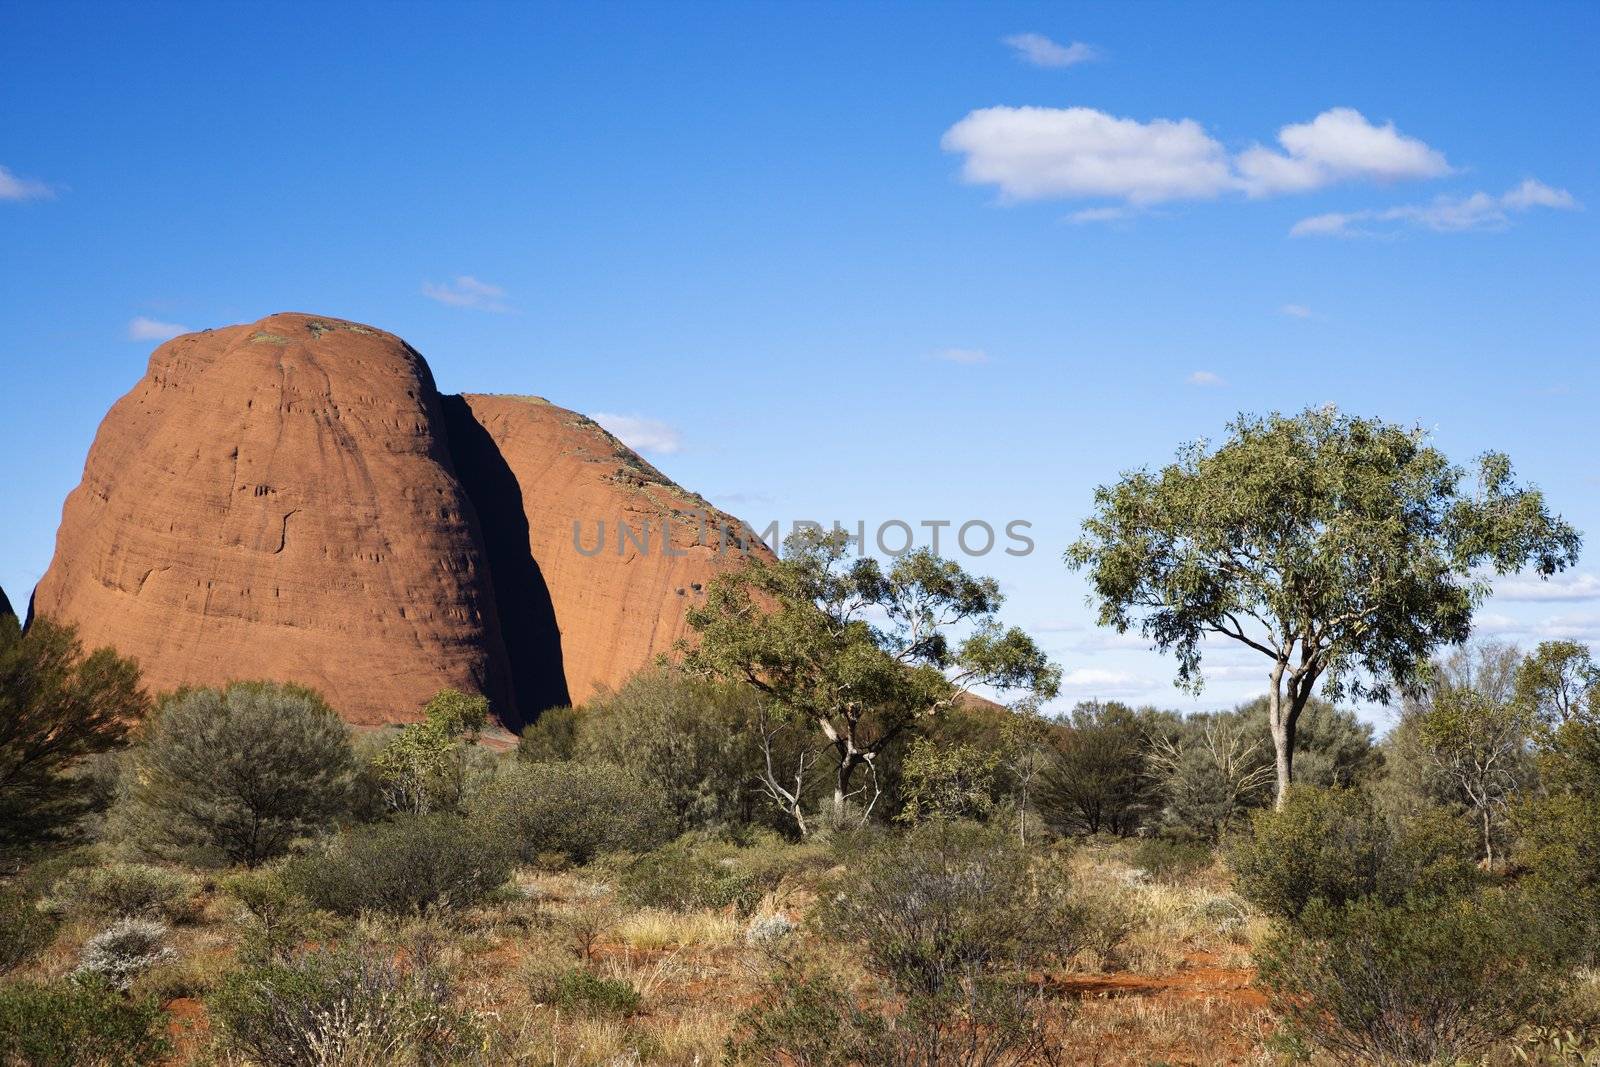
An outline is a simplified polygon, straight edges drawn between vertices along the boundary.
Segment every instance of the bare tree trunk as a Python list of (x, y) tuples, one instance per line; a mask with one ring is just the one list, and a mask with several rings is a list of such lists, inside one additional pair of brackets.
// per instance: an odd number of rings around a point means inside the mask
[(1285, 665), (1280, 662), (1275, 664), (1271, 676), (1271, 687), (1268, 698), (1269, 727), (1275, 750), (1276, 784), (1275, 810), (1281, 810), (1285, 806), (1292, 781), (1293, 761), (1293, 725), (1292, 708), (1285, 708), (1282, 687)]

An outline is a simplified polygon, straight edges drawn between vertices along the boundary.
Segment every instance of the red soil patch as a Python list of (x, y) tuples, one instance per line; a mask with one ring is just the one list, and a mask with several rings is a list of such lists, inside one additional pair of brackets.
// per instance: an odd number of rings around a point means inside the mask
[(1220, 966), (1215, 952), (1195, 952), (1188, 955), (1179, 970), (1169, 975), (1144, 975), (1125, 973), (1059, 977), (1048, 980), (1048, 989), (1061, 996), (1073, 998), (1154, 997), (1174, 1000), (1197, 999), (1215, 999), (1250, 1008), (1265, 1008), (1267, 998), (1252, 986), (1256, 969)]

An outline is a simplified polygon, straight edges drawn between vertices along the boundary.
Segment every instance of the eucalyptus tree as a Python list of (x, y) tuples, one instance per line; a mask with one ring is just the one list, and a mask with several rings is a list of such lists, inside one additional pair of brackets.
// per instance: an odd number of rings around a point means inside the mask
[[(841, 813), (854, 795), (853, 778), (863, 766), (876, 778), (875, 760), (885, 747), (916, 724), (953, 706), (978, 684), (1036, 702), (1056, 695), (1060, 672), (1022, 629), (1002, 627), (997, 616), (1004, 599), (995, 580), (968, 575), (958, 564), (922, 549), (900, 556), (886, 568), (871, 557), (850, 558), (851, 539), (845, 533), (803, 529), (788, 537), (779, 560), (752, 557), (742, 568), (711, 580), (704, 601), (686, 614), (698, 643), (682, 649), (684, 669), (749, 685), (765, 696), (761, 734), (770, 740), (784, 722), (815, 733), (823, 743), (814, 752), (830, 752), (834, 763), (833, 808)], [(791, 769), (778, 769), (769, 743), (761, 775), (764, 786), (804, 834), (805, 755)]]
[(1291, 787), (1297, 725), (1319, 682), (1326, 697), (1382, 700), (1417, 688), (1420, 673), (1435, 650), (1467, 640), (1475, 608), (1489, 592), (1488, 572), (1503, 574), (1530, 568), (1544, 578), (1576, 562), (1581, 542), (1578, 531), (1549, 511), (1539, 490), (1517, 485), (1507, 456), (1490, 452), (1476, 460), (1472, 477), (1429, 443), (1423, 431), (1323, 407), (1295, 415), (1239, 416), (1220, 445), (1189, 443), (1161, 470), (1139, 469), (1096, 491), (1095, 509), (1065, 557), (1070, 566), (1087, 572), (1102, 625), (1137, 630), (1158, 649), (1177, 655), (1177, 684), (1196, 692), (1203, 684), (1202, 651), (1208, 638), (1222, 637), (1265, 656), (1269, 724), (1275, 751), (1276, 799), (1280, 808)]

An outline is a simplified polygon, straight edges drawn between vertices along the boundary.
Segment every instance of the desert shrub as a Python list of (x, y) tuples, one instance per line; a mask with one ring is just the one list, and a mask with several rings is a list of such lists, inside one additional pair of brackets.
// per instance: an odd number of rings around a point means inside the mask
[(156, 965), (176, 959), (176, 953), (164, 943), (170, 930), (164, 923), (138, 918), (122, 918), (84, 944), (74, 976), (90, 976), (102, 979), (115, 988), (126, 991), (134, 979)]
[(752, 777), (761, 760), (755, 731), (760, 695), (749, 686), (729, 685), (664, 669), (639, 672), (614, 692), (601, 694), (584, 708), (576, 723), (576, 755), (583, 760), (610, 763), (661, 789), (678, 832), (748, 822), (758, 801)]
[(583, 967), (570, 967), (530, 982), (530, 994), (538, 1001), (578, 1014), (624, 1016), (634, 1014), (641, 1006), (642, 996), (632, 984), (624, 980), (602, 977)]
[(238, 919), (242, 932), (239, 954), (241, 959), (251, 962), (281, 961), (287, 958), (295, 947), (307, 941), (327, 936), (335, 926), (332, 917), (325, 912), (319, 911), (277, 871), (258, 870), (232, 875), (221, 883), (221, 889), (240, 904)]
[(1473, 842), (1466, 826), (1438, 812), (1390, 823), (1362, 790), (1325, 790), (1304, 786), (1293, 789), (1283, 810), (1256, 814), (1250, 836), (1235, 843), (1228, 856), (1241, 894), (1268, 913), (1293, 920), (1315, 899), (1335, 906), (1370, 896), (1393, 905), (1408, 896), (1458, 895), (1474, 885)]
[(419, 1067), (459, 1062), (458, 1055), (480, 1042), (473, 1021), (450, 1007), (448, 987), (440, 976), (429, 971), (406, 973), (388, 954), (369, 947), (313, 950), (286, 962), (255, 964), (225, 977), (206, 1003), (225, 1043), (266, 1067), (323, 1067), (328, 1064), (358, 1063), (412, 1065)]
[(936, 998), (973, 980), (1005, 972), (1016, 973), (1044, 957), (1071, 954), (1084, 919), (1059, 872), (1037, 879), (1025, 851), (1005, 831), (966, 823), (930, 821), (869, 851), (850, 869), (820, 911), (821, 926), (838, 942), (860, 946), (871, 961), (906, 995)]
[(373, 755), (370, 768), (385, 806), (389, 811), (418, 815), (439, 812), (461, 813), (476, 780), (485, 777), (481, 751), (476, 743), (491, 714), (487, 698), (446, 688), (430, 699), (423, 709), (423, 720), (405, 725)]
[(1338, 905), (1314, 899), (1301, 913), (1298, 927), (1281, 923), (1259, 952), (1260, 979), (1291, 1038), (1326, 1051), (1342, 1062), (1383, 1065), (1453, 1063), (1475, 1057), (1494, 1041), (1508, 1037), (1559, 1001), (1570, 974), (1523, 901), (1496, 893), (1474, 897), (1416, 900), (1391, 905), (1369, 897)]
[(1203, 841), (1162, 838), (1150, 838), (1142, 841), (1134, 848), (1131, 859), (1135, 866), (1146, 871), (1154, 877), (1170, 881), (1179, 881), (1193, 876), (1210, 865), (1215, 855), (1213, 849)]
[(579, 724), (584, 714), (569, 706), (557, 706), (542, 711), (533, 723), (524, 728), (517, 747), (517, 758), (528, 763), (557, 762), (573, 759), (577, 754)]
[(783, 914), (753, 915), (746, 927), (743, 937), (746, 944), (755, 947), (771, 946), (781, 943), (790, 937), (797, 929), (796, 924)]
[(464, 907), (473, 905), (507, 883), (513, 868), (513, 856), (498, 842), (458, 815), (437, 814), (399, 817), (391, 822), (353, 829), (316, 852), (290, 860), (281, 871), (287, 887), (317, 907), (343, 916), (370, 911), (403, 914), (435, 906)]
[(137, 666), (106, 648), (85, 656), (74, 629), (39, 617), (24, 634), (15, 615), (0, 612), (0, 859), (70, 834), (80, 818), (94, 808), (99, 792), (80, 788), (72, 777), (85, 758), (120, 746), (129, 727), (148, 713), (149, 699), (140, 687)]
[(734, 1062), (787, 1067), (850, 1067), (855, 1064), (873, 1062), (881, 1046), (885, 1029), (883, 1018), (865, 1012), (840, 976), (821, 970), (796, 975), (782, 974), (770, 983), (764, 998), (738, 1016), (727, 1049)]
[(196, 689), (182, 692), (164, 704), (133, 754), (129, 794), (113, 820), (115, 831), (149, 854), (204, 863), (226, 862), (254, 866), (286, 852), (296, 839), (324, 831), (348, 809), (355, 761), (347, 727), (317, 694), (299, 686), (236, 682), (222, 690)]
[(686, 910), (732, 907), (744, 916), (751, 913), (765, 890), (762, 883), (750, 872), (739, 869), (731, 857), (719, 858), (698, 847), (692, 839), (686, 837), (632, 859), (618, 873), (619, 896), (634, 906)]
[(1086, 702), (1074, 708), (1069, 718), (1051, 733), (1055, 757), (1047, 764), (1035, 800), (1045, 821), (1058, 833), (1090, 835), (1104, 831), (1124, 837), (1138, 831), (1158, 806), (1159, 795), (1148, 766), (1144, 726), (1139, 713), (1119, 703)]
[(66, 979), (48, 983), (22, 982), (0, 987), (0, 1063), (44, 1067), (143, 1067), (160, 1061), (170, 1050), (163, 1013), (151, 999), (127, 999), (102, 979)]
[(470, 810), (479, 832), (497, 837), (524, 862), (535, 863), (542, 856), (559, 855), (576, 864), (584, 864), (607, 852), (648, 850), (672, 835), (672, 819), (661, 791), (636, 776), (607, 763), (569, 762), (516, 765), (485, 787), (474, 799)]
[(52, 916), (40, 910), (37, 897), (14, 886), (0, 886), (0, 976), (5, 974), (33, 958), (51, 944), (56, 934), (57, 922)]
[(140, 917), (177, 922), (191, 921), (199, 910), (195, 898), (199, 888), (196, 879), (182, 872), (152, 865), (135, 863), (113, 863), (100, 866), (73, 869), (54, 884), (47, 907), (78, 917), (101, 920), (122, 917)]
[(997, 773), (1001, 762), (1001, 752), (964, 744), (940, 744), (925, 736), (913, 742), (901, 766), (901, 792), (904, 804), (896, 819), (903, 822), (918, 822), (933, 818), (986, 819), (996, 808)]

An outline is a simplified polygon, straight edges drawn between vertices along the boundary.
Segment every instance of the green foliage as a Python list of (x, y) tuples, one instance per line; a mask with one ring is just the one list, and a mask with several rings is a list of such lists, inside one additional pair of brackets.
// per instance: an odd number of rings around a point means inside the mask
[(518, 758), (528, 762), (559, 762), (576, 757), (579, 731), (585, 714), (569, 706), (558, 706), (541, 711), (536, 721), (524, 728), (517, 749)]
[(1515, 683), (1517, 702), (1529, 708), (1545, 730), (1553, 731), (1568, 723), (1597, 720), (1596, 698), (1600, 696), (1600, 664), (1596, 664), (1588, 646), (1574, 641), (1542, 642), (1518, 667)]
[(472, 751), (489, 717), (488, 699), (446, 688), (434, 696), (423, 708), (424, 720), (404, 726), (375, 756), (373, 766), (390, 810), (410, 814), (426, 814), (433, 811), (460, 812), (467, 795)]
[(54, 883), (46, 907), (80, 918), (103, 920), (125, 917), (162, 919), (174, 923), (191, 921), (197, 915), (198, 907), (195, 898), (199, 888), (197, 880), (181, 871), (140, 863), (112, 863), (101, 866), (74, 868)]
[(1541, 1018), (1570, 983), (1570, 971), (1524, 901), (1496, 893), (1450, 900), (1414, 900), (1391, 905), (1368, 897), (1339, 906), (1318, 900), (1304, 909), (1298, 928), (1279, 927), (1259, 952), (1260, 980), (1291, 1036), (1347, 1062), (1389, 1065), (1467, 1062), (1494, 1042)]
[[(996, 617), (1003, 600), (995, 580), (971, 577), (956, 564), (922, 549), (899, 557), (887, 571), (872, 557), (849, 558), (849, 539), (843, 534), (801, 530), (788, 538), (781, 560), (752, 556), (742, 570), (717, 577), (709, 584), (705, 600), (686, 614), (700, 641), (683, 652), (687, 671), (754, 687), (771, 700), (774, 722), (803, 724), (827, 743), (835, 761), (833, 809), (841, 812), (851, 797), (854, 774), (917, 720), (951, 707), (967, 687), (978, 684), (1048, 700), (1058, 689), (1059, 672), (1023, 631), (1002, 628)], [(804, 767), (765, 767), (764, 784), (804, 834), (805, 826), (797, 795)], [(867, 621), (874, 612), (882, 623)]]
[(692, 839), (686, 837), (635, 858), (621, 869), (618, 876), (619, 893), (628, 903), (643, 907), (658, 907), (683, 911), (711, 908), (733, 907), (742, 915), (751, 914), (766, 888), (754, 873), (740, 868), (727, 859), (697, 848)]
[(1083, 931), (1085, 912), (1067, 897), (1063, 874), (1055, 870), (1037, 878), (1025, 850), (1003, 829), (937, 819), (885, 840), (853, 862), (841, 882), (820, 907), (820, 926), (841, 943), (860, 946), (875, 966), (908, 996), (936, 999), (998, 974), (1022, 971), (1046, 957), (1071, 955)]
[(610, 764), (573, 761), (563, 763), (515, 764), (481, 790), (469, 808), (478, 833), (495, 838), (527, 864), (557, 854), (576, 864), (583, 864), (606, 852), (645, 850), (670, 838), (674, 823), (660, 788)]
[(42, 843), (63, 839), (94, 805), (96, 793), (76, 786), (71, 775), (85, 757), (110, 750), (123, 743), (128, 728), (149, 713), (149, 699), (140, 687), (137, 666), (105, 647), (85, 657), (74, 628), (37, 618), (24, 635), (14, 614), (0, 614), (0, 860)]
[(37, 897), (16, 885), (0, 885), (0, 976), (31, 960), (51, 944), (56, 934), (57, 922), (53, 917), (40, 910)]
[(193, 689), (179, 693), (163, 705), (133, 754), (127, 799), (114, 816), (120, 834), (149, 854), (201, 863), (224, 862), (254, 866), (285, 853), (295, 840), (327, 830), (348, 808), (355, 761), (347, 727), (319, 696), (301, 686), (236, 682), (223, 689)]
[(1237, 712), (1192, 715), (1151, 733), (1146, 760), (1162, 800), (1161, 824), (1168, 833), (1217, 845), (1252, 811), (1269, 801), (1274, 769), (1271, 750), (1249, 720)]
[(573, 967), (534, 983), (530, 991), (535, 999), (566, 1011), (589, 1015), (627, 1016), (639, 1011), (643, 997), (632, 984), (624, 980), (601, 977), (582, 967)]
[(1133, 851), (1131, 859), (1135, 866), (1160, 879), (1179, 882), (1191, 877), (1210, 866), (1215, 856), (1212, 847), (1204, 842), (1193, 840), (1175, 840), (1168, 838), (1148, 838), (1141, 841)]
[(1001, 759), (1001, 753), (968, 745), (942, 745), (928, 738), (917, 738), (913, 742), (902, 767), (903, 807), (897, 818), (905, 823), (937, 818), (986, 819), (995, 809), (996, 778)]
[[(1383, 770), (1384, 755), (1374, 742), (1372, 727), (1350, 711), (1314, 697), (1308, 700), (1299, 720), (1295, 740), (1295, 780), (1304, 784), (1326, 788), (1352, 788), (1376, 782)], [(1260, 739), (1264, 751), (1272, 751), (1267, 698), (1261, 697), (1237, 707), (1233, 713), (1247, 721)]]
[(399, 816), (393, 822), (352, 829), (314, 853), (290, 860), (282, 870), (287, 886), (317, 907), (344, 916), (370, 911), (404, 914), (432, 907), (466, 907), (474, 905), (508, 882), (513, 868), (512, 854), (492, 835), (487, 835), (461, 816), (436, 814), (420, 816)]
[(1367, 899), (1393, 905), (1409, 897), (1424, 898), (1454, 896), (1468, 892), (1475, 883), (1470, 831), (1442, 812), (1408, 819), (1396, 828), (1377, 809), (1368, 794), (1354, 790), (1327, 790), (1297, 787), (1281, 810), (1256, 814), (1252, 834), (1236, 843), (1229, 856), (1241, 895), (1270, 914), (1295, 922), (1314, 901), (1336, 906)]
[(282, 962), (289, 958), (293, 949), (307, 941), (325, 937), (331, 931), (331, 917), (314, 909), (306, 898), (294, 890), (279, 871), (258, 870), (233, 874), (221, 883), (221, 889), (241, 905), (240, 921), (243, 929), (239, 958), (252, 962)]
[(253, 964), (225, 977), (208, 1001), (209, 1012), (227, 1044), (265, 1067), (323, 1067), (331, 1063), (391, 1064), (424, 1067), (462, 1062), (465, 1053), (482, 1042), (471, 1020), (450, 1006), (448, 988), (442, 978), (426, 968), (407, 973), (396, 964), (391, 954), (367, 947), (314, 950), (284, 962)]
[(735, 1062), (785, 1067), (853, 1067), (857, 1064), (876, 1062), (886, 1034), (885, 1019), (865, 1010), (841, 977), (825, 970), (810, 970), (795, 975), (782, 974), (771, 983), (764, 999), (738, 1016), (727, 1050)]
[[(1102, 625), (1138, 632), (1178, 659), (1178, 681), (1195, 690), (1201, 686), (1203, 639), (1219, 634), (1262, 653), (1271, 671), (1274, 738), (1285, 770), (1291, 772), (1296, 721), (1319, 680), (1327, 696), (1385, 699), (1394, 691), (1413, 689), (1433, 650), (1467, 638), (1474, 608), (1489, 592), (1488, 572), (1506, 574), (1529, 566), (1545, 577), (1575, 563), (1582, 538), (1571, 526), (1549, 512), (1539, 491), (1515, 485), (1509, 459), (1494, 452), (1479, 458), (1474, 485), (1415, 429), (1342, 414), (1329, 406), (1292, 416), (1238, 417), (1219, 446), (1191, 443), (1159, 472), (1139, 470), (1096, 492), (1096, 509), (1065, 558), (1089, 573)], [(1278, 783), (1280, 799), (1288, 787), (1288, 777)]]
[(577, 749), (582, 759), (612, 764), (662, 789), (679, 831), (748, 823), (750, 808), (758, 799), (752, 787), (754, 774), (762, 759), (756, 728), (761, 697), (750, 688), (662, 670), (638, 673), (615, 692), (600, 695), (583, 710), (578, 729)]
[(1056, 756), (1045, 769), (1036, 802), (1047, 823), (1059, 834), (1092, 834), (1104, 831), (1124, 837), (1137, 832), (1160, 802), (1149, 764), (1145, 728), (1138, 713), (1119, 703), (1092, 702), (1079, 704), (1051, 736)]
[(152, 1000), (126, 998), (104, 981), (89, 979), (65, 979), (47, 983), (22, 982), (0, 987), (0, 1063), (45, 1067), (142, 1067), (161, 1061), (170, 1051), (163, 1012)]

